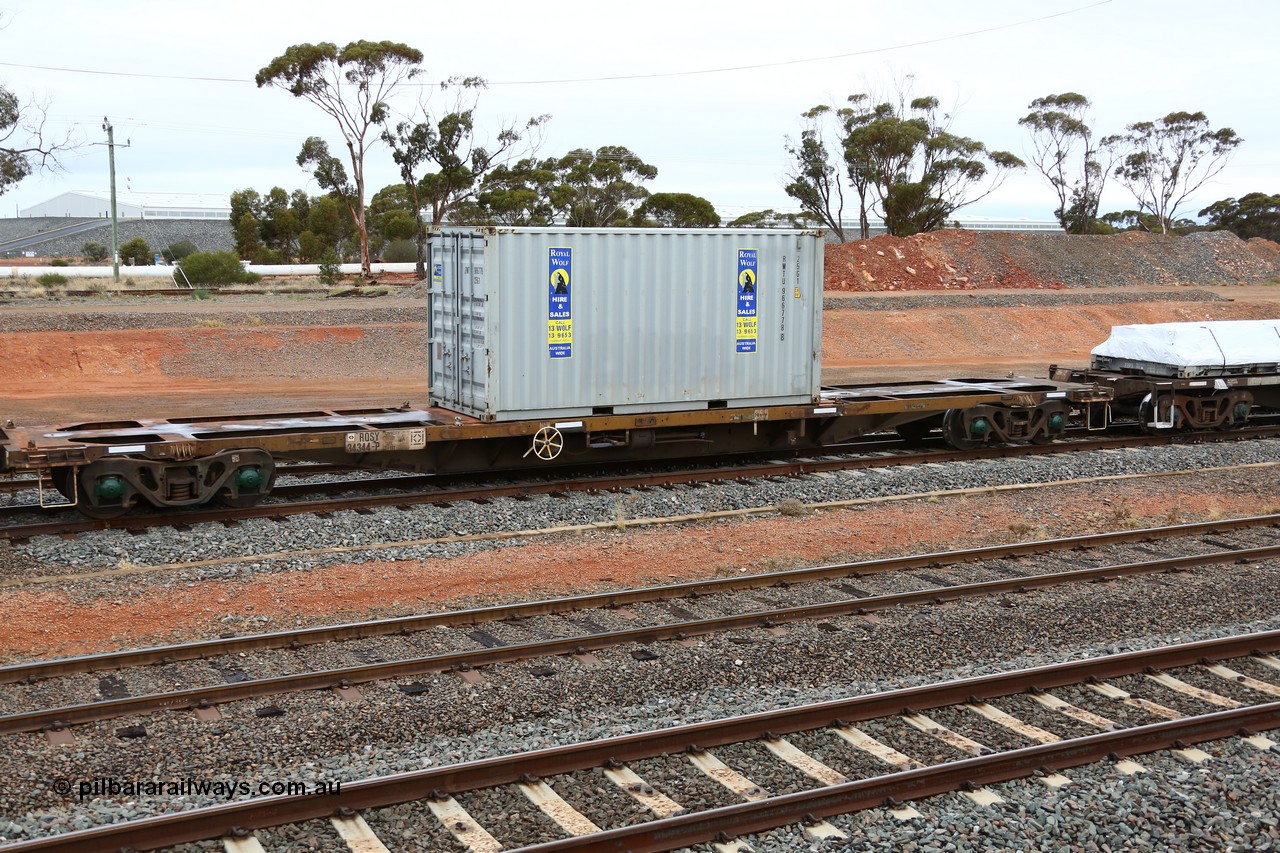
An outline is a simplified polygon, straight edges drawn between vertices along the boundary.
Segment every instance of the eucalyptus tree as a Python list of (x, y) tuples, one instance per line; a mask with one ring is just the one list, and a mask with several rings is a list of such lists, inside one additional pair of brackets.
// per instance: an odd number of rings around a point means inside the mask
[(341, 161), (330, 153), (326, 142), (318, 136), (308, 137), (296, 161), (311, 170), (320, 186), (334, 195), (349, 211), (357, 231), (362, 272), (367, 276), (371, 272), (368, 232), (365, 220), (365, 157), (371, 145), (380, 139), (377, 128), (385, 123), (391, 113), (387, 101), (397, 88), (421, 74), (422, 53), (406, 44), (389, 41), (360, 41), (351, 42), (341, 49), (329, 42), (293, 45), (258, 72), (255, 78), (258, 87), (273, 86), (315, 105), (338, 123), (352, 171), (349, 179)]
[[(982, 142), (951, 132), (951, 116), (940, 111), (937, 97), (910, 97), (903, 84), (893, 98), (879, 99), (863, 92), (847, 98), (849, 106), (837, 109), (822, 104), (802, 114), (806, 124), (798, 142), (788, 142), (787, 150), (794, 160), (785, 191), (800, 202), (803, 211), (829, 226), (840, 240), (844, 240), (843, 216), (846, 188), (858, 198), (861, 236), (869, 235), (868, 213), (878, 211), (889, 233), (900, 236), (945, 227), (956, 211), (983, 198), (999, 187), (1009, 172), (1026, 166), (1021, 159), (1006, 151), (989, 151)], [(832, 118), (838, 123), (835, 141), (826, 138), (832, 131), (822, 123)]]
[(425, 99), (419, 103), (420, 120), (404, 121), (383, 130), (382, 139), (392, 149), (392, 155), (411, 198), (417, 223), (418, 275), (425, 275), (425, 251), (427, 224), (420, 211), (430, 208), (430, 228), (439, 228), (450, 210), (473, 198), (479, 190), (484, 176), (497, 167), (534, 152), (541, 141), (541, 130), (550, 117), (546, 115), (530, 118), (518, 127), (513, 123), (502, 124), (490, 143), (482, 144), (476, 139), (475, 116), (481, 91), (488, 85), (481, 77), (454, 77), (442, 84), (441, 89), (453, 89), (457, 94), (451, 109), (441, 114), (434, 113)]
[(1117, 149), (1120, 155), (1114, 174), (1136, 199), (1140, 210), (1157, 218), (1161, 233), (1169, 234), (1179, 208), (1226, 166), (1233, 152), (1244, 141), (1232, 128), (1224, 127), (1213, 131), (1204, 112), (1174, 112), (1156, 120), (1127, 125), (1126, 133), (1109, 137), (1102, 142)]
[(1096, 139), (1090, 116), (1091, 102), (1084, 95), (1069, 92), (1037, 98), (1029, 106), (1030, 112), (1017, 122), (1029, 131), (1033, 148), (1032, 162), (1053, 188), (1059, 200), (1055, 215), (1066, 233), (1087, 234), (1092, 232), (1098, 220), (1100, 197), (1114, 162), (1113, 147), (1103, 145)]

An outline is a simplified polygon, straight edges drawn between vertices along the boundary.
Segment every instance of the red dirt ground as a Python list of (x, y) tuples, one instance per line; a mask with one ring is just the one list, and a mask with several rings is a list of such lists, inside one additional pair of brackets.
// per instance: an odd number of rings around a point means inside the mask
[[(216, 636), (226, 630), (225, 615), (270, 617), (256, 631), (429, 611), (475, 603), (577, 593), (907, 553), (918, 553), (1029, 538), (1077, 534), (1096, 529), (1113, 529), (1118, 518), (1139, 527), (1175, 521), (1255, 514), (1267, 506), (1280, 507), (1280, 482), (1266, 493), (1244, 494), (1229, 487), (1237, 475), (1202, 473), (1183, 478), (1076, 485), (1022, 493), (944, 498), (821, 512), (801, 517), (776, 516), (704, 525), (652, 527), (574, 537), (554, 536), (465, 557), (393, 562), (373, 561), (227, 581), (205, 581), (196, 586), (155, 587), (78, 602), (56, 587), (4, 593), (6, 618), (0, 626), (0, 660), (67, 655)], [(682, 557), (655, 571), (655, 556), (674, 553)], [(1218, 493), (1201, 491), (1217, 482), (1225, 487)]]

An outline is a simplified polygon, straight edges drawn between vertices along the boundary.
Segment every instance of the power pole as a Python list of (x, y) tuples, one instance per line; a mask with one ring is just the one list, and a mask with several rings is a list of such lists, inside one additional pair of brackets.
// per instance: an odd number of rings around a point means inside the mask
[(113, 274), (113, 280), (119, 283), (119, 267), (116, 188), (114, 156), (114, 146), (113, 127), (105, 116), (103, 126), (108, 136), (110, 180), (111, 228), (111, 243)]

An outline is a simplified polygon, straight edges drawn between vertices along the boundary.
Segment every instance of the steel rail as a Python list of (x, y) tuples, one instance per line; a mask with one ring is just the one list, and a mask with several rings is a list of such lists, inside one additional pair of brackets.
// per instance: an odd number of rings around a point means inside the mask
[[(102, 529), (142, 530), (160, 526), (338, 511), (388, 505), (402, 506), (446, 503), (580, 491), (602, 491), (780, 476), (799, 476), (812, 471), (880, 467), (917, 463), (934, 458), (926, 450), (885, 457), (809, 460), (775, 461), (746, 466), (738, 463), (655, 472), (594, 473), (618, 467), (605, 462), (554, 468), (555, 479), (527, 479), (505, 484), (474, 484), (479, 474), (406, 474), (331, 482), (277, 485), (269, 495), (273, 498), (329, 492), (383, 489), (398, 490), (393, 495), (332, 498), (321, 501), (283, 501), (238, 508), (204, 505), (187, 509), (154, 510), (107, 519), (75, 518), (0, 528), (0, 538), (25, 539), (40, 535), (60, 535)], [(819, 455), (899, 451), (906, 445), (898, 438), (874, 436), (862, 441), (832, 446)], [(0, 506), (0, 516), (54, 513), (73, 510), (72, 504), (50, 506), (28, 505)], [(737, 455), (750, 458), (786, 456), (788, 451)], [(659, 460), (664, 464), (680, 465), (681, 459)], [(295, 474), (290, 470), (277, 468), (278, 475)], [(807, 469), (808, 464), (821, 464), (826, 467)], [(467, 485), (443, 489), (459, 482)], [(404, 489), (422, 489), (415, 493)]]
[(320, 643), (414, 633), (427, 630), (685, 598), (763, 588), (783, 584), (808, 583), (894, 571), (901, 571), (1107, 546), (1159, 539), (1200, 536), (1252, 528), (1280, 526), (1280, 515), (1264, 515), (1013, 543), (947, 552), (937, 552), (784, 570), (742, 576), (694, 580), (671, 584), (418, 615), (225, 638), (0, 666), (0, 684), (37, 680), (80, 673), (201, 659), (250, 651), (299, 647)]
[[(91, 853), (128, 846), (142, 851), (220, 837), (236, 829), (253, 830), (330, 816), (341, 811), (379, 808), (432, 797), (509, 784), (528, 774), (545, 777), (593, 768), (612, 760), (625, 762), (797, 732), (895, 715), (907, 708), (922, 710), (1002, 697), (1032, 689), (1046, 690), (1098, 679), (1131, 675), (1148, 669), (1172, 669), (1211, 660), (1225, 660), (1280, 650), (1280, 631), (1272, 631), (1093, 658), (734, 717), (458, 764), (342, 783), (341, 791), (329, 796), (275, 796), (194, 809), (13, 844), (6, 851), (56, 850), (65, 853)], [(1280, 702), (1192, 718), (1200, 728), (1168, 739), (1210, 739), (1229, 735), (1241, 727), (1274, 728), (1280, 718)], [(1155, 733), (1175, 731), (1176, 720), (1062, 743), (1063, 754), (1037, 753), (1036, 766), (1089, 755), (1070, 751), (1070, 745), (1112, 738), (1106, 752), (1145, 749)], [(1126, 731), (1146, 742), (1126, 745), (1121, 735)], [(974, 767), (970, 759), (953, 763), (968, 770)], [(843, 787), (822, 788), (824, 794)]]
[(65, 728), (72, 725), (156, 711), (203, 707), (271, 695), (332, 688), (446, 671), (460, 671), (536, 658), (592, 652), (630, 643), (646, 643), (823, 618), (828, 618), (904, 606), (943, 603), (947, 601), (1076, 583), (1095, 582), (1139, 575), (1179, 571), (1202, 565), (1280, 558), (1280, 545), (1267, 547), (1110, 566), (843, 600), (819, 605), (804, 605), (538, 641), (257, 679), (17, 713), (0, 716), (0, 734)]
[[(42, 535), (61, 535), (107, 529), (145, 530), (152, 527), (324, 513), (395, 506), (407, 506), (535, 495), (571, 491), (606, 491), (666, 485), (804, 475), (822, 472), (944, 462), (950, 462), (1195, 443), (1214, 443), (1280, 437), (1280, 426), (1247, 430), (1132, 437), (1093, 438), (1045, 445), (1014, 445), (967, 450), (945, 449), (878, 457), (843, 459), (808, 459), (740, 467), (701, 468), (683, 471), (641, 474), (627, 474), (453, 489), (360, 496), (309, 501), (266, 503), (244, 508), (208, 507), (102, 519), (82, 518), (0, 527), (0, 539), (27, 539)], [(390, 489), (405, 476), (384, 481)], [(359, 481), (358, 488), (371, 488), (370, 481)], [(833, 447), (825, 452), (846, 452)]]
[(1056, 771), (1099, 762), (1107, 758), (1144, 754), (1184, 744), (1226, 739), (1246, 731), (1280, 728), (1280, 702), (1223, 711), (1076, 738), (942, 764), (628, 826), (593, 834), (517, 848), (523, 853), (561, 853), (565, 851), (656, 853), (712, 841), (723, 834), (736, 835), (765, 831), (792, 824), (935, 795), (1027, 777), (1042, 769)]

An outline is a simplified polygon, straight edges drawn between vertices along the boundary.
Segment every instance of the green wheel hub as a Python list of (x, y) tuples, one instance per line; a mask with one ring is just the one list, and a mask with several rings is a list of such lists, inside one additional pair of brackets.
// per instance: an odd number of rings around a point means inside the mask
[(1059, 412), (1055, 412), (1048, 417), (1048, 429), (1054, 432), (1058, 432), (1064, 429), (1066, 421), (1065, 416)]
[(990, 425), (986, 418), (979, 417), (973, 419), (969, 426), (969, 433), (972, 437), (981, 439), (987, 435), (990, 431)]
[(126, 490), (124, 481), (119, 476), (112, 475), (99, 478), (94, 485), (94, 495), (100, 502), (113, 503), (119, 502), (124, 497)]
[(263, 480), (261, 470), (255, 466), (246, 466), (238, 470), (234, 476), (234, 483), (238, 491), (257, 491), (261, 486)]

